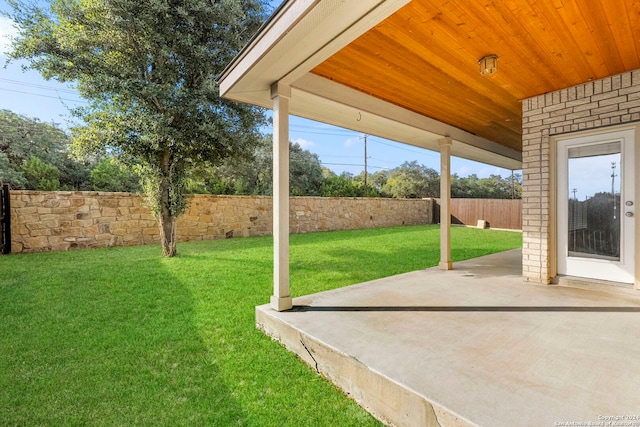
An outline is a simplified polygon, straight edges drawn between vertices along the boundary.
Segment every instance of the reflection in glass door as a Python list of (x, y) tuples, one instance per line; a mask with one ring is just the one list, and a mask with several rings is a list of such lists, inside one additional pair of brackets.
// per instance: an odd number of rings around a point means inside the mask
[(573, 257), (597, 258), (620, 261), (620, 187), (621, 145), (619, 141), (601, 144), (573, 147), (568, 149), (568, 183), (569, 189), (568, 212), (568, 256)]

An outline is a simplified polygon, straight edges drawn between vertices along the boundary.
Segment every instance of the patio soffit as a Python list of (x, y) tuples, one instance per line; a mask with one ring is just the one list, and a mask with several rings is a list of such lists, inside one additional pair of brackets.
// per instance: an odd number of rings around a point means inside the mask
[[(593, 1), (589, 0), (503, 0), (470, 1), (466, 0), (290, 0), (283, 3), (219, 79), (222, 97), (271, 108), (271, 86), (277, 83), (291, 88), (290, 113), (296, 115), (438, 151), (438, 140), (445, 135), (454, 138), (453, 155), (513, 169), (521, 168), (522, 118), (520, 100), (640, 68), (640, 0)], [(497, 72), (486, 77), (479, 74), (478, 60), (489, 53), (499, 56)]]

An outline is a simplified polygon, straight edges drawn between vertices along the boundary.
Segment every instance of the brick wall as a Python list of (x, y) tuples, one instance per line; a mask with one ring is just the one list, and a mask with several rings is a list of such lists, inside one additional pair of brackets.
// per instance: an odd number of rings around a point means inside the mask
[(573, 87), (524, 100), (523, 106), (523, 273), (525, 280), (549, 284), (553, 271), (554, 260), (550, 258), (554, 252), (552, 238), (555, 225), (553, 212), (552, 187), (554, 171), (549, 168), (555, 147), (551, 147), (551, 138), (557, 135), (640, 121), (640, 69), (630, 72), (583, 84)]
[[(12, 253), (50, 251), (117, 246), (126, 246), (159, 243), (159, 233), (157, 223), (140, 195), (124, 193), (10, 191)], [(428, 224), (432, 222), (433, 199), (399, 199), (292, 197), (290, 203), (290, 231), (294, 233), (410, 225)], [(272, 234), (272, 197), (256, 196), (220, 196), (194, 195), (187, 212), (178, 219), (177, 235), (179, 241), (209, 240), (236, 237), (263, 236)]]

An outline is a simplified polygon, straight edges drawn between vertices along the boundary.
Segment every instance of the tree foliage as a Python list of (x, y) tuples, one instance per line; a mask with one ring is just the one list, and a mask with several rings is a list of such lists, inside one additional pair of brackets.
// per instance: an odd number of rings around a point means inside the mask
[[(440, 197), (440, 177), (437, 171), (413, 161), (407, 162), (396, 168), (386, 171), (379, 171), (367, 176), (367, 197), (374, 197), (415, 198), (432, 197)], [(519, 173), (503, 179), (500, 175), (492, 175), (486, 178), (480, 178), (474, 174), (467, 177), (460, 177), (454, 173), (451, 177), (451, 194), (453, 198), (471, 198), (502, 199), (521, 198), (522, 192), (522, 177)], [(339, 176), (332, 174), (326, 175), (323, 185), (323, 195), (330, 196), (363, 196), (364, 174), (362, 173), (354, 177), (344, 173)]]
[(480, 178), (475, 174), (462, 178), (454, 174), (452, 177), (451, 186), (452, 197), (457, 198), (474, 198), (497, 199), (502, 199), (521, 198), (522, 190), (522, 185), (521, 175), (515, 174), (511, 177), (503, 178), (499, 175), (491, 175), (487, 178)]
[(366, 196), (365, 193), (365, 178), (364, 171), (352, 178), (354, 184), (360, 188), (359, 196), (368, 197), (389, 197), (382, 192), (382, 188), (387, 181), (389, 177), (388, 171), (382, 170), (372, 174), (368, 174), (366, 178)]
[(418, 198), (439, 197), (439, 176), (437, 171), (420, 164), (415, 161), (403, 163), (401, 166), (390, 171), (388, 181), (382, 186), (382, 191), (394, 198)]
[(23, 164), (22, 168), (27, 184), (28, 188), (44, 190), (45, 191), (55, 191), (60, 189), (60, 172), (57, 167), (49, 163), (44, 162), (39, 157), (32, 156)]
[(197, 194), (248, 195), (262, 195), (271, 194), (271, 136), (264, 136), (254, 145), (252, 154), (239, 158), (228, 158), (220, 165), (202, 164), (194, 169), (187, 180), (187, 192)]
[(6, 153), (0, 151), (0, 183), (6, 183), (10, 184), (14, 188), (22, 188), (26, 185), (26, 181), (24, 175), (20, 170), (15, 168), (13, 164), (10, 161)]
[[(265, 135), (261, 140), (250, 157), (242, 159), (230, 159), (219, 166), (211, 167), (201, 167), (194, 171), (187, 184), (188, 191), (192, 193), (202, 193), (244, 195), (273, 195), (272, 135)], [(290, 195), (295, 196), (304, 196), (320, 195), (323, 181), (323, 172), (318, 155), (303, 149), (297, 144), (290, 142)]]
[(321, 194), (325, 197), (357, 197), (362, 195), (361, 187), (354, 181), (353, 177), (345, 173), (339, 175), (333, 174), (325, 178), (321, 188)]
[[(11, 183), (13, 188), (46, 189), (66, 189), (135, 192), (140, 191), (140, 176), (134, 171), (140, 169), (123, 163), (121, 158), (127, 156), (118, 150), (110, 149), (110, 153), (93, 158), (89, 161), (79, 162), (70, 157), (68, 147), (70, 140), (66, 133), (54, 125), (46, 124), (6, 111), (0, 111), (0, 180)], [(242, 157), (229, 157), (217, 166), (207, 162), (201, 163), (187, 172), (186, 191), (190, 193), (241, 195), (272, 195), (272, 135), (265, 135), (253, 146), (250, 154)], [(298, 144), (290, 143), (290, 194), (295, 195), (320, 195), (328, 197), (362, 197), (364, 193), (364, 173), (354, 176), (345, 172), (339, 175), (322, 166), (317, 155), (303, 149)], [(428, 194), (432, 197), (439, 197), (439, 177), (436, 171), (411, 161), (395, 169), (378, 171), (367, 175), (367, 197), (411, 197)], [(520, 198), (522, 193), (522, 177), (519, 173), (504, 178), (498, 175), (480, 178), (476, 175), (461, 177), (455, 174), (451, 178), (451, 189), (453, 198)], [(57, 167), (59, 186), (49, 173), (54, 173), (30, 157), (40, 159), (43, 164)], [(24, 168), (29, 169), (31, 178), (27, 181)], [(418, 192), (426, 187), (430, 192)], [(39, 173), (43, 179), (34, 177)]]
[(91, 189), (95, 191), (118, 192), (136, 192), (140, 191), (140, 176), (129, 166), (120, 162), (114, 157), (110, 156), (104, 158), (97, 163), (90, 173)]
[(80, 162), (73, 159), (69, 150), (70, 138), (64, 131), (54, 124), (43, 123), (37, 120), (16, 114), (8, 110), (0, 110), (0, 181), (8, 183), (14, 188), (19, 189), (44, 190), (56, 190), (60, 189), (77, 190), (86, 189), (88, 184), (89, 164), (85, 162)]
[(95, 154), (116, 147), (124, 160), (140, 166), (152, 208), (159, 218), (164, 256), (175, 256), (175, 220), (186, 208), (185, 188), (188, 171), (201, 163), (219, 164), (225, 158), (249, 154), (258, 137), (257, 128), (265, 119), (260, 109), (220, 98), (215, 79), (239, 51), (264, 20), (261, 0), (229, 0), (218, 2), (205, 0), (52, 0), (47, 7), (38, 7), (25, 0), (9, 0), (14, 10), (9, 16), (19, 25), (19, 35), (13, 42), (12, 59), (27, 59), (30, 68), (38, 70), (44, 77), (75, 83), (80, 94), (89, 101), (89, 106), (74, 111), (87, 125), (74, 129), (74, 147), (77, 153)]

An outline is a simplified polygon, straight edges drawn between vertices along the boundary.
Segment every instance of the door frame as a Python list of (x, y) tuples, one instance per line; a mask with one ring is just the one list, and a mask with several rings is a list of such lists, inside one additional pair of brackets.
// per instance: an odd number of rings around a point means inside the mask
[[(558, 251), (558, 223), (559, 219), (558, 204), (559, 183), (558, 170), (558, 145), (559, 141), (605, 135), (630, 130), (634, 132), (634, 162), (636, 166), (635, 175), (634, 202), (637, 207), (640, 202), (640, 122), (630, 124), (602, 127), (594, 130), (571, 132), (549, 136), (549, 170), (550, 176), (549, 185), (549, 204), (551, 212), (549, 232), (549, 245), (547, 250), (550, 277), (558, 277), (558, 259), (560, 255)], [(635, 253), (634, 260), (634, 288), (640, 290), (640, 206), (635, 209), (634, 224), (635, 231), (634, 240), (634, 249)]]

